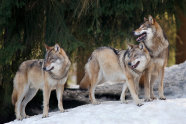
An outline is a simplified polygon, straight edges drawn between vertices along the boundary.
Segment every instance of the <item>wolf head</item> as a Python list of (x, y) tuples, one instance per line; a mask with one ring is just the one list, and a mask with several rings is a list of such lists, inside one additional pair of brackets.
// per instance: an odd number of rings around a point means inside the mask
[(125, 58), (126, 64), (127, 65), (133, 70), (135, 70), (139, 72), (143, 72), (146, 68), (150, 60), (150, 55), (144, 44), (144, 43), (141, 42), (139, 45), (128, 45), (128, 50)]
[(139, 42), (148, 40), (152, 39), (154, 31), (155, 33), (156, 31), (156, 29), (158, 25), (155, 20), (150, 14), (148, 18), (149, 19), (144, 18), (144, 22), (139, 28), (134, 31), (134, 35), (137, 36), (136, 42), (137, 41)]
[(66, 55), (63, 49), (57, 44), (55, 46), (51, 47), (50, 47), (45, 44), (44, 45), (46, 49), (46, 53), (45, 56), (43, 69), (46, 71), (55, 73), (59, 73), (60, 70), (66, 62)]

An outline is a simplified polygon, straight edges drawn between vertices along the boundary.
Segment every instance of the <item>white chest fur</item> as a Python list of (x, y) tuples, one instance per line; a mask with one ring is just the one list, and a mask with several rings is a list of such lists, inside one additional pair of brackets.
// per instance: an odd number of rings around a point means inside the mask
[(156, 66), (163, 66), (164, 64), (164, 59), (160, 58), (155, 58), (154, 57), (153, 62)]
[(64, 84), (66, 82), (67, 78), (67, 77), (64, 78), (60, 80), (57, 80), (50, 77), (48, 77), (47, 80), (49, 85), (54, 88), (55, 87), (56, 87), (58, 83), (60, 84)]

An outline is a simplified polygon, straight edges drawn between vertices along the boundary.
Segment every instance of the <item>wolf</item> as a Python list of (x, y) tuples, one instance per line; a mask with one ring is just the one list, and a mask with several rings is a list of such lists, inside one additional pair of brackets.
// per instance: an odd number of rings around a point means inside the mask
[(154, 96), (153, 89), (153, 85), (155, 81), (158, 81), (159, 83), (159, 99), (164, 100), (167, 98), (164, 95), (163, 83), (164, 75), (164, 68), (166, 67), (168, 59), (168, 49), (169, 43), (167, 38), (164, 32), (161, 27), (155, 19), (150, 15), (149, 15), (148, 19), (146, 18), (144, 18), (144, 22), (139, 28), (134, 31), (134, 35), (138, 37), (137, 38), (136, 41), (144, 43), (150, 54), (151, 58), (151, 66), (147, 69), (146, 70), (143, 76), (142, 76), (144, 80), (145, 95), (145, 99), (146, 101), (150, 101), (157, 98)]
[(14, 85), (14, 87), (12, 95), (12, 104), (15, 105), (15, 109), (16, 119), (21, 120), (28, 117), (25, 112), (25, 108), (27, 104), (36, 94), (39, 89), (43, 90), (43, 103), (44, 107), (43, 112), (43, 117), (48, 117), (49, 101), (50, 95), (52, 90), (56, 89), (56, 93), (58, 102), (58, 107), (61, 112), (63, 112), (64, 111), (62, 101), (62, 97), (64, 89), (64, 86), (68, 76), (68, 73), (71, 63), (68, 57), (63, 49), (57, 44), (54, 46), (50, 47), (46, 45), (45, 46), (46, 50), (45, 59), (33, 60), (28, 60), (23, 62), (20, 66), (15, 76), (13, 81)]
[(129, 90), (137, 106), (139, 106), (143, 105), (141, 101), (138, 97), (135, 83), (137, 82), (138, 83), (141, 76), (144, 70), (148, 67), (148, 63), (150, 62), (150, 55), (148, 51), (145, 47), (143, 43), (142, 43), (138, 45), (133, 45), (129, 44), (127, 50), (117, 50), (113, 48), (107, 47), (101, 47), (93, 51), (90, 58), (85, 66), (85, 74), (83, 78), (80, 83), (80, 88), (83, 89), (88, 89), (89, 87), (89, 97), (91, 101), (92, 104), (101, 104), (95, 98), (95, 89), (97, 85), (103, 83), (107, 81), (117, 82), (121, 82), (124, 83), (123, 88), (120, 99), (122, 103), (125, 103), (125, 92), (128, 87), (130, 89)]

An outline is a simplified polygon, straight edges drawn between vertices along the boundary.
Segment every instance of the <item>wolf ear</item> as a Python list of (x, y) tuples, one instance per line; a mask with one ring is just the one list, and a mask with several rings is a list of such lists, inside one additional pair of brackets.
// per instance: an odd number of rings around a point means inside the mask
[(44, 46), (46, 50), (47, 51), (51, 49), (52, 48), (47, 45), (48, 44), (43, 43)]
[(148, 21), (148, 20), (145, 16), (144, 18), (144, 22)]
[(155, 21), (151, 15), (150, 16), (149, 14), (148, 19), (151, 24), (154, 24)]
[(133, 48), (133, 45), (131, 44), (127, 44), (127, 46), (129, 50)]
[(141, 50), (145, 49), (145, 46), (143, 42), (142, 41), (139, 45), (139, 47)]
[(54, 48), (56, 52), (59, 52), (60, 48), (61, 47), (57, 44), (55, 44)]

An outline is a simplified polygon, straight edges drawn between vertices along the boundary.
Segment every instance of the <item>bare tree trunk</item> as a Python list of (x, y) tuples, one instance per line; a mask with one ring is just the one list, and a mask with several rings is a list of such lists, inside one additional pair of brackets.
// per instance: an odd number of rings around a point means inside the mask
[(178, 64), (184, 62), (186, 59), (186, 18), (183, 12), (178, 8), (177, 7), (176, 14), (176, 19), (179, 19), (175, 22), (177, 22), (177, 29), (176, 44), (176, 63)]

